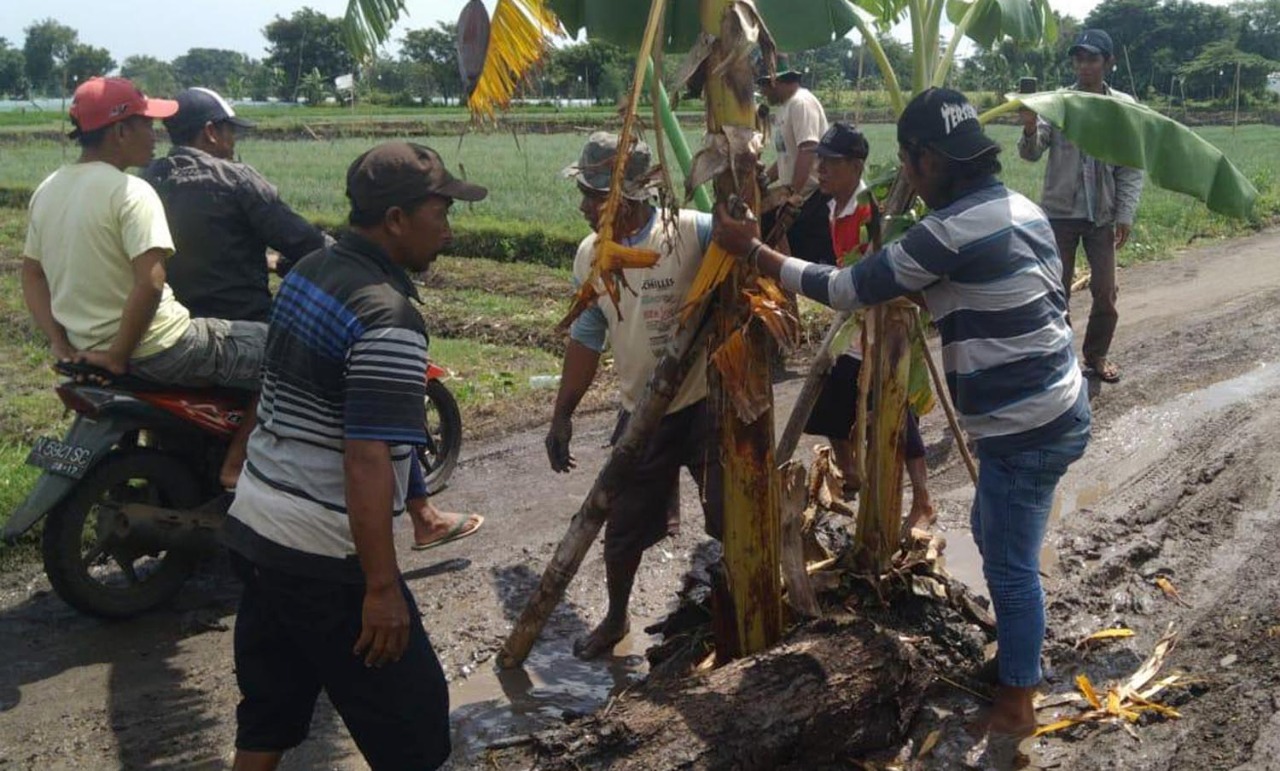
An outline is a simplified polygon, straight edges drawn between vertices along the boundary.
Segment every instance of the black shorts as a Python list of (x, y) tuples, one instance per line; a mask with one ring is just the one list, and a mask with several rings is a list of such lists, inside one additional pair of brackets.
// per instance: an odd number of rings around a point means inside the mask
[[(862, 361), (848, 354), (841, 354), (826, 377), (821, 391), (804, 429), (804, 433), (836, 439), (849, 439), (855, 424), (859, 374)], [(906, 437), (905, 458), (910, 459), (924, 458), (925, 448), (916, 416), (909, 408), (904, 432)]]
[(237, 750), (279, 752), (298, 746), (308, 734), (316, 700), (323, 689), (348, 728), (361, 753), (374, 771), (421, 771), (440, 767), (450, 755), (448, 691), (442, 668), (428, 640), (414, 601), (402, 580), (401, 585), (413, 617), (409, 644), (401, 660), (371, 669), (351, 651), (360, 634), (364, 586), (302, 578), (260, 566), (231, 551), (232, 567), (245, 584), (237, 615), (234, 637), (236, 676), (243, 697), (237, 708)]
[[(604, 553), (606, 561), (615, 561), (640, 555), (648, 548), (667, 537), (677, 535), (680, 526), (679, 471), (682, 466), (688, 468), (698, 487), (703, 507), (707, 535), (719, 539), (722, 533), (723, 485), (723, 469), (712, 429), (712, 419), (706, 399), (662, 419), (646, 450), (630, 472), (627, 484), (620, 490), (609, 511), (604, 534)], [(629, 416), (624, 412), (613, 435), (615, 443), (621, 435)]]

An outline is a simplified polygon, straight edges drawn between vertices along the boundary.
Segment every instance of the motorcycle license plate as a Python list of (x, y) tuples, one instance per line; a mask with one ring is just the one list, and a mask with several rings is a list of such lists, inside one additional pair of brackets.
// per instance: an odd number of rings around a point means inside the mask
[(76, 479), (82, 478), (89, 468), (95, 453), (90, 449), (70, 444), (48, 437), (42, 437), (37, 439), (26, 460), (27, 464), (57, 474)]

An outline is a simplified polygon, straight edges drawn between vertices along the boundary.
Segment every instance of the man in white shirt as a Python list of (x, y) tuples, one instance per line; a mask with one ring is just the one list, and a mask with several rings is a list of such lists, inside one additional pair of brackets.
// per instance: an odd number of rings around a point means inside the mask
[[(617, 308), (604, 292), (572, 325), (546, 448), (552, 469), (565, 474), (577, 465), (570, 451), (573, 413), (594, 379), (605, 344), (611, 345), (623, 412), (615, 433), (617, 438), (644, 391), (659, 358), (678, 325), (678, 315), (699, 268), (711, 233), (711, 215), (682, 209), (671, 223), (652, 204), (648, 183), (651, 158), (649, 148), (640, 141), (630, 148), (623, 183), (623, 199), (615, 233), (622, 244), (659, 252), (661, 258), (652, 268), (623, 271), (632, 290), (623, 292)], [(644, 551), (679, 530), (678, 479), (681, 466), (688, 468), (701, 491), (708, 535), (719, 538), (722, 470), (712, 441), (712, 419), (707, 406), (706, 351), (704, 346), (649, 443), (609, 511), (603, 542), (609, 605), (606, 617), (592, 633), (574, 643), (574, 654), (587, 660), (608, 652), (629, 632), (628, 601)], [(582, 197), (580, 210), (597, 233), (618, 147), (618, 136), (600, 131), (590, 136), (578, 162), (564, 171), (575, 180)], [(595, 232), (582, 240), (574, 265), (574, 281), (579, 284), (588, 279), (597, 236)]]
[(787, 239), (791, 253), (822, 264), (834, 265), (836, 256), (830, 242), (827, 205), (830, 198), (818, 189), (816, 149), (828, 126), (825, 110), (815, 95), (801, 85), (801, 73), (786, 69), (771, 79), (766, 77), (756, 81), (769, 104), (779, 108), (774, 137), (777, 160), (766, 169), (766, 176), (771, 184), (770, 199), (781, 202), (779, 207), (762, 217), (762, 229), (766, 234), (771, 230), (774, 222), (789, 206), (794, 219), (787, 231)]

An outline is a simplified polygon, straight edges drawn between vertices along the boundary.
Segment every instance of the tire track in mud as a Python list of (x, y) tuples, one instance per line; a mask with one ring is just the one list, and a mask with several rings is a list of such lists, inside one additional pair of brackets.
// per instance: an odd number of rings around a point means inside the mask
[[(1169, 692), (1162, 698), (1182, 711), (1183, 719), (1139, 726), (1140, 744), (1114, 726), (1097, 732), (1076, 728), (1081, 741), (1051, 739), (1042, 758), (1072, 769), (1126, 769), (1160, 771), (1280, 768), (1270, 727), (1280, 699), (1280, 535), (1276, 512), (1280, 501), (1273, 476), (1280, 467), (1277, 440), (1280, 436), (1280, 398), (1272, 392), (1183, 427), (1174, 449), (1125, 481), (1099, 506), (1070, 524), (1060, 538), (1063, 573), (1049, 610), (1055, 638), (1048, 649), (1058, 675), (1053, 691), (1070, 690), (1075, 672), (1085, 671), (1096, 684), (1128, 676), (1170, 624), (1179, 631), (1180, 638), (1163, 671), (1185, 671), (1191, 686)], [(1121, 624), (1139, 632), (1132, 644), (1080, 655), (1070, 648), (1071, 641), (1099, 628)], [(1172, 580), (1187, 608), (1167, 597), (1153, 584), (1158, 575)], [(1128, 415), (1111, 427), (1124, 429)], [(1106, 465), (1106, 457), (1094, 459), (1093, 466)]]

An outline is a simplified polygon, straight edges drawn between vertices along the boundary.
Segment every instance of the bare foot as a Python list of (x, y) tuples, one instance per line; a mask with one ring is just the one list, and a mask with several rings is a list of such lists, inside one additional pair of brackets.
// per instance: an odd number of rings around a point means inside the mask
[(996, 690), (990, 712), (987, 726), (990, 733), (995, 733), (1018, 737), (1027, 737), (1036, 731), (1037, 726), (1033, 702), (1034, 688), (999, 685)]
[(912, 506), (904, 526), (904, 531), (910, 533), (913, 528), (927, 530), (931, 528), (936, 521), (937, 517), (931, 502), (927, 500), (913, 500)]
[(574, 656), (584, 660), (589, 660), (611, 651), (629, 632), (629, 620), (623, 620), (620, 624), (607, 618), (588, 635), (575, 641), (573, 648)]

